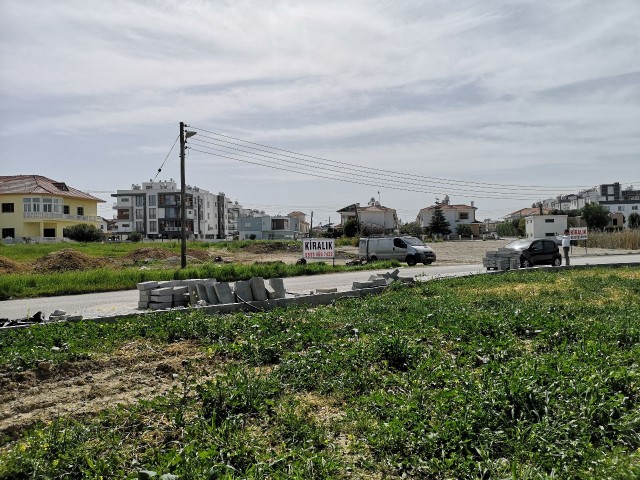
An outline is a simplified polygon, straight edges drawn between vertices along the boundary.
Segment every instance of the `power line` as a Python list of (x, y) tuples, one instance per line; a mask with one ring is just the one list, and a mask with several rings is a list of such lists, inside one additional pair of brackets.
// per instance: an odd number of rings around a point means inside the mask
[(172, 146), (158, 170), (153, 180), (154, 182), (162, 170), (163, 167), (174, 148), (179, 138), (179, 134), (175, 140)]
[[(441, 188), (441, 185), (435, 185), (433, 181), (419, 182), (412, 181), (417, 177), (413, 176), (410, 177), (391, 174), (385, 174), (379, 173), (367, 174), (349, 169), (341, 166), (334, 168), (327, 166), (322, 166), (323, 171), (329, 171), (342, 175), (346, 175), (358, 174), (359, 178), (376, 181), (391, 182), (388, 186), (391, 188), (398, 188), (397, 184), (403, 186), (408, 184), (420, 187), (428, 186), (431, 188)], [(248, 157), (240, 153), (234, 152), (240, 152), (273, 160), (284, 166), (288, 166), (292, 164), (305, 168), (318, 168), (317, 162), (303, 159), (296, 159), (300, 161), (286, 160), (270, 155), (266, 155), (224, 145), (199, 139), (197, 139), (196, 144), (208, 149), (225, 153), (230, 153), (237, 156)], [(465, 189), (453, 187), (447, 187), (447, 192), (451, 193), (476, 194), (483, 194), (492, 193), (491, 191), (481, 190), (470, 188)], [(499, 198), (503, 199), (522, 199), (517, 193), (506, 192), (502, 192)], [(207, 145), (215, 145), (223, 148), (227, 150), (220, 150)], [(396, 180), (388, 177), (393, 177), (400, 178), (400, 180)], [(541, 192), (535, 192), (537, 196)], [(255, 160), (254, 156), (249, 158)], [(490, 198), (498, 198), (494, 196), (489, 197)], [(231, 149), (233, 152), (226, 151)]]
[[(348, 165), (357, 169), (362, 169), (381, 172), (387, 174), (403, 175), (396, 171), (356, 165), (346, 162), (340, 162), (321, 157), (314, 156), (300, 153), (238, 138), (190, 125), (190, 127), (199, 130), (218, 136), (241, 142), (295, 155), (331, 163), (336, 164)], [(481, 185), (489, 187), (498, 187), (503, 188), (508, 187), (521, 190), (522, 188), (533, 189), (542, 189), (542, 191), (552, 191), (549, 187), (537, 185), (522, 185), (476, 182), (469, 181), (448, 179), (444, 178), (420, 175), (415, 175), (415, 177), (423, 178), (437, 181), (442, 183), (455, 184)], [(591, 188), (591, 186), (559, 186), (553, 188), (553, 191)]]
[[(260, 163), (248, 160), (210, 152), (190, 147), (193, 151), (237, 161), (248, 164), (271, 168), (277, 170), (300, 174), (348, 183), (385, 188), (391, 188), (398, 190), (427, 194), (433, 194), (437, 195), (441, 193), (428, 190), (421, 190), (399, 186), (386, 184), (364, 182), (342, 177), (333, 177), (305, 171), (301, 171), (290, 168)], [(520, 197), (500, 197), (481, 195), (473, 195), (480, 198), (500, 199), (503, 200), (507, 199), (512, 200), (530, 201), (535, 197), (531, 196), (526, 198)]]

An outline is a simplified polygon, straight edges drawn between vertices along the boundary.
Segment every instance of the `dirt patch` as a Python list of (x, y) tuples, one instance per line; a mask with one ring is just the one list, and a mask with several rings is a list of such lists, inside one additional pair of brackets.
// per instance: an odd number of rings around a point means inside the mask
[(62, 415), (80, 416), (95, 413), (118, 404), (127, 404), (161, 395), (180, 383), (181, 377), (187, 364), (195, 365), (208, 371), (215, 371), (221, 361), (205, 356), (197, 343), (184, 341), (168, 345), (155, 345), (150, 343), (130, 342), (105, 358), (79, 362), (68, 362), (56, 365), (44, 361), (33, 371), (0, 374), (0, 436), (19, 437), (24, 430), (40, 421), (50, 421)]
[(172, 257), (179, 256), (176, 253), (164, 248), (156, 247), (144, 247), (133, 250), (122, 257), (128, 260), (138, 261), (147, 260), (163, 260)]
[(80, 270), (84, 270), (98, 268), (105, 266), (109, 263), (106, 259), (100, 259), (92, 257), (78, 251), (71, 249), (64, 249), (48, 254), (34, 261), (33, 270), (38, 273), (57, 272)]
[(0, 256), (0, 274), (7, 274), (20, 273), (25, 271), (26, 267), (19, 263), (5, 257)]
[(266, 254), (278, 252), (297, 252), (301, 251), (300, 246), (296, 245), (291, 245), (283, 242), (263, 243), (253, 243), (240, 250), (243, 252), (258, 254)]
[(193, 258), (195, 258), (199, 260), (206, 261), (211, 260), (211, 256), (208, 252), (208, 251), (200, 249), (187, 249), (187, 255)]

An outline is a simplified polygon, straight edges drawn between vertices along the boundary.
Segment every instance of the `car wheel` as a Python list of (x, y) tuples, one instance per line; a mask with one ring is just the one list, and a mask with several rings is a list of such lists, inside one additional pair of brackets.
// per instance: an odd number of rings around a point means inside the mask
[(425, 265), (429, 265), (433, 263), (432, 261), (426, 261), (422, 263)]
[(561, 257), (555, 257), (553, 261), (553, 265), (557, 267), (557, 266), (561, 266), (562, 262), (562, 261)]
[(374, 262), (378, 260), (377, 256), (373, 255), (375, 256), (372, 256), (368, 259), (372, 262)]
[(406, 262), (408, 265), (409, 266), (415, 266), (417, 262), (414, 256), (410, 255), (406, 257)]
[(521, 262), (522, 269), (523, 268), (528, 268), (532, 266), (532, 264), (530, 260), (528, 259), (523, 259)]

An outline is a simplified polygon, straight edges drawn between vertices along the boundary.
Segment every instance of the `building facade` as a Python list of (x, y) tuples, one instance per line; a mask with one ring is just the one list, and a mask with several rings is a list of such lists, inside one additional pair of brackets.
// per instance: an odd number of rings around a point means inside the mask
[(239, 219), (239, 238), (242, 240), (272, 240), (295, 239), (301, 238), (303, 235), (300, 230), (300, 220), (296, 217), (260, 215), (262, 216), (246, 216)]
[(481, 233), (481, 222), (476, 221), (475, 214), (477, 208), (472, 200), (471, 205), (461, 204), (451, 204), (448, 196), (445, 196), (443, 200), (438, 204), (426, 207), (420, 210), (417, 216), (417, 222), (424, 228), (430, 225), (434, 212), (439, 204), (445, 218), (449, 224), (453, 233), (455, 234), (457, 226), (462, 224), (469, 225), (474, 236), (479, 236)]
[(388, 207), (383, 206), (372, 197), (365, 207), (360, 206), (360, 203), (352, 204), (337, 211), (341, 219), (341, 225), (344, 226), (349, 220), (354, 219), (359, 222), (361, 230), (368, 230), (374, 233), (392, 233), (398, 229), (398, 219), (396, 210)]
[[(117, 199), (113, 207), (116, 212), (115, 225), (111, 233), (116, 236), (123, 237), (135, 231), (151, 239), (166, 238), (180, 238), (182, 234), (181, 193), (174, 179), (168, 181), (144, 182), (140, 185), (132, 185), (131, 189), (118, 191), (111, 195)], [(197, 187), (187, 186), (185, 198), (186, 212), (186, 230), (188, 239), (216, 239), (225, 238), (227, 229), (228, 215), (225, 210), (228, 199), (222, 194), (217, 195)]]
[(79, 224), (90, 224), (100, 229), (103, 219), (97, 215), (98, 203), (105, 203), (103, 200), (69, 186), (64, 182), (54, 180), (38, 175), (18, 175), (16, 176), (0, 176), (0, 233), (2, 238), (21, 239), (33, 241), (48, 241), (62, 240), (64, 228)]

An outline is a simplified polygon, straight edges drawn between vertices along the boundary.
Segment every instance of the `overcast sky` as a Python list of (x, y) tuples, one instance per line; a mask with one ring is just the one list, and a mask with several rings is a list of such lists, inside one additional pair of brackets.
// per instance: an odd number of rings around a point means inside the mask
[[(154, 178), (178, 135), (180, 120), (197, 130), (187, 160), (186, 183), (214, 192), (222, 191), (245, 206), (261, 208), (272, 214), (314, 210), (314, 224), (337, 219), (336, 209), (375, 197), (406, 221), (414, 220), (419, 210), (448, 195), (452, 203), (475, 203), (478, 218), (496, 218), (545, 198), (608, 182), (640, 185), (640, 0), (621, 0), (333, 1), (137, 1), (1, 0), (0, 11), (0, 175), (39, 174), (64, 182), (107, 200), (98, 212), (109, 219), (113, 216), (111, 192)], [(353, 184), (249, 164), (214, 154), (204, 146), (204, 130), (312, 156), (318, 164), (303, 170), (326, 176), (327, 165), (353, 164), (353, 175), (339, 175)], [(178, 149), (173, 150), (157, 180), (180, 179)], [(364, 174), (357, 165), (396, 179), (393, 183)]]

